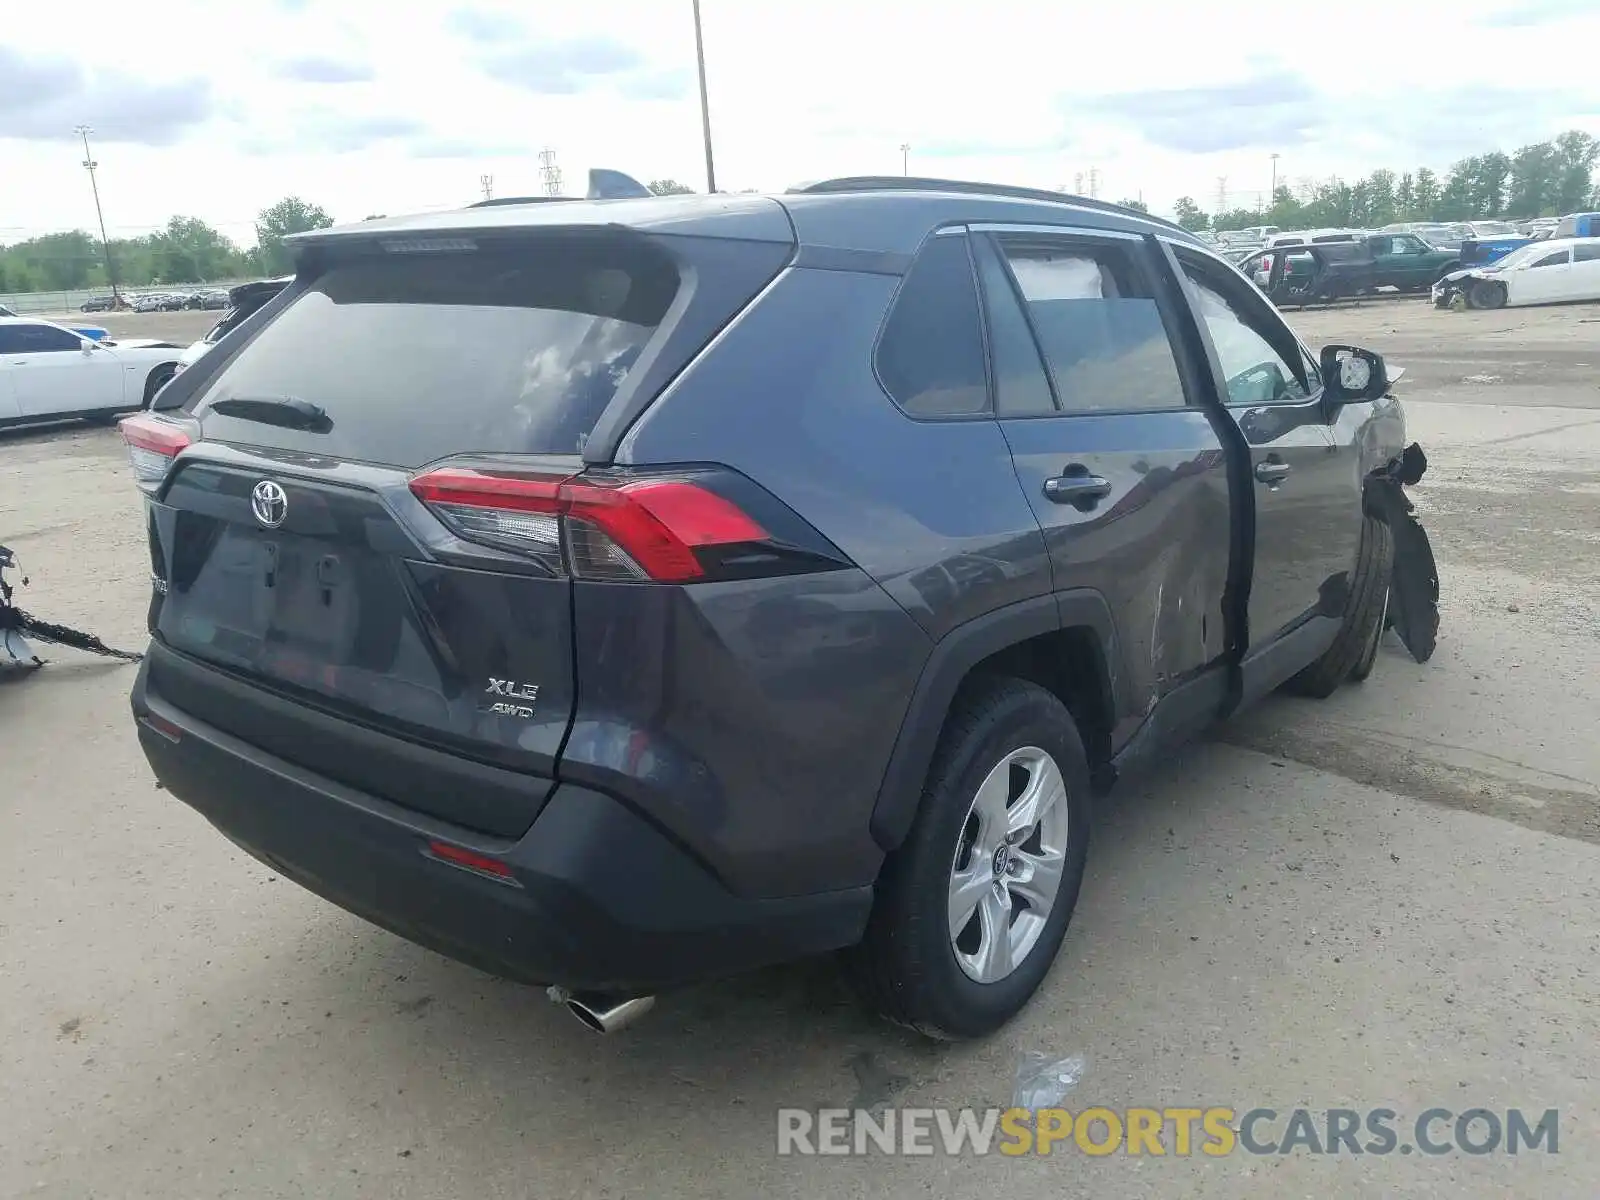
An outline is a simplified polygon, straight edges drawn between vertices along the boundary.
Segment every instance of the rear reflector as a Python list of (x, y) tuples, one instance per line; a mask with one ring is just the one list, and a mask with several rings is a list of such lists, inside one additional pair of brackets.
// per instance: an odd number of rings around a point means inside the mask
[(432, 839), (427, 844), (428, 853), (444, 862), (492, 876), (505, 881), (515, 882), (511, 868), (501, 860), (455, 845)]
[(564, 545), (571, 572), (586, 579), (687, 583), (709, 577), (700, 551), (715, 547), (764, 544), (770, 536), (765, 528), (733, 502), (688, 477), (622, 478), (528, 476), (445, 466), (412, 479), (411, 491), (465, 538), (516, 548), (547, 560)]
[(127, 449), (137, 482), (146, 489), (161, 483), (176, 456), (195, 440), (183, 426), (173, 421), (147, 413), (140, 413), (121, 420), (119, 427)]
[(143, 724), (154, 732), (174, 743), (179, 742), (183, 736), (182, 728), (171, 722), (150, 712), (146, 712), (140, 718)]

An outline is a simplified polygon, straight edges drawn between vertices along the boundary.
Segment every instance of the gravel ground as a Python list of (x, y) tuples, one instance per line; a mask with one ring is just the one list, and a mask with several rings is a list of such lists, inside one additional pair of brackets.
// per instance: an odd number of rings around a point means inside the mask
[[(1395, 300), (1290, 316), (1310, 340), (1365, 343), (1409, 369), (1401, 390), (1433, 466), (1415, 495), (1442, 562), (1444, 623), (1436, 659), (1419, 667), (1389, 641), (1370, 681), (1322, 703), (1278, 698), (1233, 721), (1104, 805), (1078, 916), (1042, 994), (1013, 1026), (978, 1046), (934, 1047), (863, 1018), (825, 963), (803, 964), (664, 998), (652, 1018), (617, 1038), (597, 1040), (535, 992), (489, 979), (370, 927), (273, 876), (152, 785), (125, 708), (132, 669), (61, 653), (44, 673), (0, 692), (0, 1196), (622, 1196), (1273, 1197), (1591, 1197), (1600, 1192), (1596, 959), (1600, 902), (1600, 612), (1600, 307), (1455, 314)], [(779, 1106), (1006, 1104), (1020, 1054), (1085, 1054), (1088, 1069), (1068, 1105), (1273, 1107), (1561, 1109), (1560, 1155), (1131, 1157), (787, 1159), (773, 1152)], [(73, 427), (0, 438), (0, 528), (32, 574), (28, 608), (138, 646), (148, 588), (138, 501), (114, 432)], [(142, 331), (197, 314), (119, 318)]]

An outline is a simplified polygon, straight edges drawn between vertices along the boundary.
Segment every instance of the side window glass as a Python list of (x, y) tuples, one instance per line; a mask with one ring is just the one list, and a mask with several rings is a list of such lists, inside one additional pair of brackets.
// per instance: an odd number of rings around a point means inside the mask
[(1600, 243), (1589, 245), (1582, 245), (1575, 248), (1574, 254), (1575, 260), (1581, 262), (1600, 261)]
[(990, 244), (980, 239), (973, 247), (978, 267), (988, 325), (997, 414), (1001, 416), (1033, 416), (1057, 412), (1041, 357), (1014, 286), (1000, 259)]
[(1025, 301), (1062, 409), (1068, 413), (1123, 409), (1155, 410), (1183, 408), (1187, 404), (1170, 341), (1155, 300), (1127, 247), (1075, 243), (1046, 243), (1006, 240), (1000, 243)]
[(1256, 324), (1254, 316), (1233, 303), (1220, 289), (1189, 264), (1185, 264), (1197, 313), (1205, 323), (1218, 355), (1226, 383), (1228, 404), (1257, 404), (1294, 402), (1308, 398), (1310, 393), (1300, 384), (1291, 367)]
[(1567, 251), (1563, 250), (1547, 255), (1532, 263), (1529, 269), (1533, 269), (1556, 265), (1564, 265), (1568, 260)]
[(10, 354), (21, 353), (25, 350), (20, 326), (0, 325), (0, 354)]
[(81, 347), (81, 339), (71, 333), (45, 325), (23, 325), (11, 327), (20, 333), (21, 346), (18, 351), (29, 353), (78, 351)]
[(924, 247), (901, 285), (875, 356), (879, 378), (894, 400), (909, 414), (922, 417), (966, 415), (987, 411), (988, 399), (977, 294), (965, 236), (937, 236)]

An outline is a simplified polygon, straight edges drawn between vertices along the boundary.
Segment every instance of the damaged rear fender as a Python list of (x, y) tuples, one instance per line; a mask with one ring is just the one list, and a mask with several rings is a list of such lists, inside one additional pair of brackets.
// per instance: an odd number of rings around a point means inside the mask
[(1430, 539), (1415, 515), (1414, 505), (1403, 488), (1419, 481), (1427, 467), (1427, 458), (1417, 443), (1412, 443), (1400, 454), (1366, 478), (1363, 501), (1369, 513), (1385, 521), (1391, 530), (1394, 546), (1389, 621), (1416, 662), (1427, 662), (1436, 648), (1439, 620), (1439, 578)]

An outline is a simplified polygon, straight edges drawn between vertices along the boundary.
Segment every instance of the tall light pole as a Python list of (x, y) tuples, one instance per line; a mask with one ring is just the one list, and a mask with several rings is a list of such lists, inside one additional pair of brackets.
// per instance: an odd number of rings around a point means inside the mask
[(707, 184), (708, 193), (716, 193), (709, 107), (699, 0), (692, 0), (692, 5), (696, 48)]
[(78, 125), (73, 129), (82, 138), (85, 156), (83, 163), (89, 174), (100, 228), (107, 269), (108, 281), (110, 285), (114, 306), (118, 297), (118, 289), (113, 257), (106, 231), (95, 172), (98, 164), (93, 158), (89, 146), (88, 135), (93, 131), (89, 125)]
[(1273, 152), (1269, 155), (1271, 162), (1271, 190), (1269, 193), (1269, 203), (1275, 204), (1276, 185), (1277, 175), (1277, 166), (1280, 155), (1278, 152)]
[(902, 153), (903, 175), (908, 177), (909, 173), (909, 151), (911, 147), (909, 143), (902, 143), (899, 147)]

